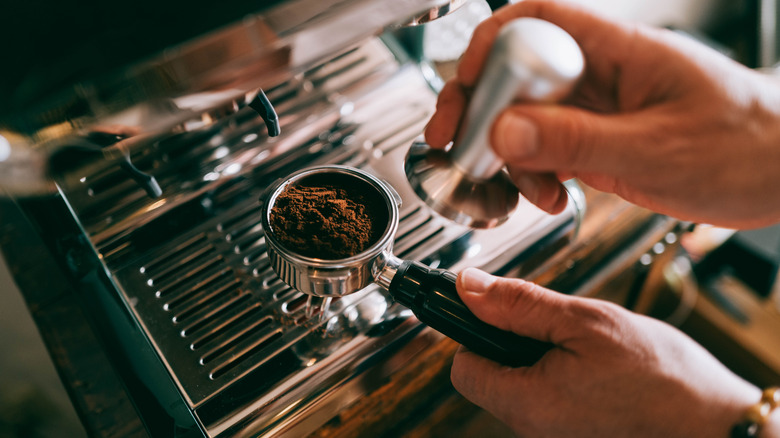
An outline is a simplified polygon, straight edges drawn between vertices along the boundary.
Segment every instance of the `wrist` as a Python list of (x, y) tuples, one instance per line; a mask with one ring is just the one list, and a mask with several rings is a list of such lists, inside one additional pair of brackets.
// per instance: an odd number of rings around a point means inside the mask
[(780, 399), (780, 387), (771, 387), (763, 390), (760, 400), (746, 409), (741, 420), (733, 427), (730, 433), (731, 438), (780, 437)]
[(780, 437), (780, 409), (775, 409), (770, 415), (768, 421), (764, 426), (761, 432), (761, 438), (776, 438)]

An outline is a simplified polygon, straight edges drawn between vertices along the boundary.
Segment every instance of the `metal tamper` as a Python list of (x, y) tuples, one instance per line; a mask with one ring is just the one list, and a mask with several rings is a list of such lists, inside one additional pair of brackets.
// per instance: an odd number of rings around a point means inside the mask
[(498, 34), (471, 100), (462, 125), (451, 148), (447, 151), (433, 149), (423, 142), (414, 142), (406, 157), (405, 171), (412, 188), (426, 204), (443, 216), (457, 223), (475, 228), (489, 228), (502, 224), (518, 205), (519, 191), (510, 178), (502, 160), (495, 154), (489, 144), (489, 136), (492, 125), (499, 113), (513, 103), (518, 101), (543, 103), (559, 101), (569, 93), (584, 71), (584, 56), (574, 39), (561, 28), (549, 22), (533, 18), (519, 18), (505, 25)]

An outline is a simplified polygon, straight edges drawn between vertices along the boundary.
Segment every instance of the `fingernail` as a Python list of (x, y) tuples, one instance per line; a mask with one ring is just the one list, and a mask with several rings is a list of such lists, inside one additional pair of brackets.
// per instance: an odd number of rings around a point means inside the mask
[(511, 114), (504, 114), (499, 117), (494, 128), (493, 147), (497, 154), (509, 162), (517, 161), (529, 158), (535, 154), (538, 148), (538, 130), (535, 124), (526, 118)]
[(497, 278), (481, 270), (474, 268), (467, 268), (461, 272), (461, 278), (463, 287), (469, 292), (476, 293), (485, 293), (489, 287)]

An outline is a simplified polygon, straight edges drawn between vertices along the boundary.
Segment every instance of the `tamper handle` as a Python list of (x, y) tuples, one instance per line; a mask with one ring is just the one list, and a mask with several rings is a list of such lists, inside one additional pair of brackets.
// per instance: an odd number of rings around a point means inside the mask
[(456, 291), (456, 275), (450, 271), (434, 269), (415, 261), (403, 261), (394, 276), (388, 289), (394, 299), (411, 310), (421, 322), (437, 330), (478, 354), (502, 364), (515, 367), (533, 365), (553, 346), (552, 344), (517, 335), (488, 324), (476, 317), (461, 300)]
[(451, 160), (466, 173), (477, 179), (488, 179), (497, 173), (505, 164), (495, 153), (489, 145), (490, 130), (498, 114), (514, 101), (520, 100), (530, 102), (551, 102), (560, 100), (568, 94), (584, 70), (584, 57), (575, 40), (561, 28), (549, 22), (534, 18), (526, 17), (516, 19), (503, 27), (496, 38), (470, 103), (461, 129), (451, 153)]

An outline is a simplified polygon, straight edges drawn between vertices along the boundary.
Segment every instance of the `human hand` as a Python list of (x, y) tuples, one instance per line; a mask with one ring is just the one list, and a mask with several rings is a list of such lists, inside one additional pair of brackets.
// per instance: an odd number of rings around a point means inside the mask
[(534, 17), (550, 21), (570, 33), (582, 49), (586, 59), (586, 73), (571, 95), (559, 105), (517, 103), (506, 110), (495, 120), (491, 133), (491, 146), (505, 162), (517, 186), (528, 199), (546, 211), (557, 212), (565, 207), (565, 195), (559, 181), (575, 177), (599, 190), (614, 193), (641, 206), (682, 219), (731, 227), (755, 227), (780, 222), (780, 116), (780, 81), (751, 70), (686, 37), (673, 32), (637, 24), (619, 24), (577, 8), (552, 1), (528, 0), (502, 8), (478, 27), (453, 79), (441, 90), (436, 111), (425, 130), (426, 141), (433, 147), (444, 148), (455, 136), (458, 125), (491, 46), (501, 26), (517, 17)]
[(740, 421), (745, 410), (760, 399), (760, 390), (730, 372), (704, 349), (680, 331), (660, 321), (636, 314), (606, 301), (564, 295), (523, 280), (495, 277), (475, 269), (466, 269), (458, 277), (457, 285), (460, 296), (477, 317), (504, 330), (552, 343), (556, 346), (531, 367), (513, 368), (503, 366), (463, 349), (456, 354), (451, 374), (454, 387), (469, 400), (484, 408), (509, 426), (518, 436), (537, 437), (727, 437), (732, 426)]

